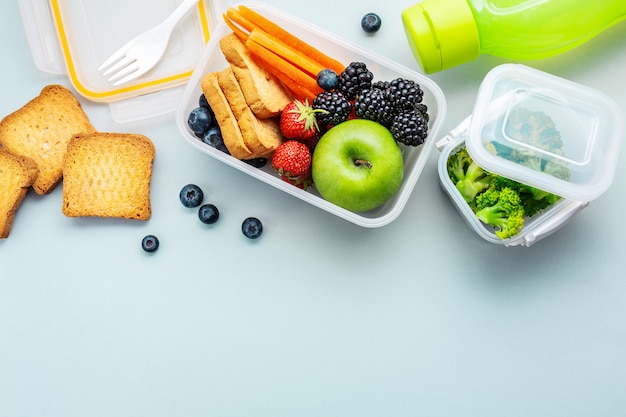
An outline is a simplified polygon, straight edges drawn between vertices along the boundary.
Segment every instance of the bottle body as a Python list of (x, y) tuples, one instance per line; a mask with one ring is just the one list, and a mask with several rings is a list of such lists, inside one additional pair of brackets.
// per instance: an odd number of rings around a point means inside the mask
[(472, 9), (479, 32), (481, 52), (512, 59), (543, 59), (567, 51), (585, 42), (626, 17), (626, 0), (471, 0), (468, 4)]
[(626, 0), (425, 0), (405, 10), (402, 17), (406, 33), (414, 53), (426, 72), (433, 72), (451, 67), (476, 58), (481, 52), (510, 59), (523, 60), (546, 58), (569, 50), (585, 42), (611, 26), (626, 18)]

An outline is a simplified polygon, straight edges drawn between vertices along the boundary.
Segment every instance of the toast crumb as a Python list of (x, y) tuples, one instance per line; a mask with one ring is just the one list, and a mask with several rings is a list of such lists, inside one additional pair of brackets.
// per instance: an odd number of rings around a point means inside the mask
[(147, 220), (151, 217), (150, 186), (155, 147), (148, 137), (139, 134), (98, 132), (89, 134), (78, 134), (70, 140), (64, 160), (63, 169), (63, 201), (62, 212), (69, 217), (93, 216), (98, 217), (111, 217), (142, 220)]
[(28, 188), (32, 185), (36, 178), (38, 173), (37, 164), (31, 159), (20, 155), (16, 155), (1, 147), (0, 148), (0, 239), (8, 237), (18, 208), (26, 195)]
[(39, 194), (45, 194), (51, 191), (60, 181), (62, 176), (63, 160), (67, 145), (72, 137), (79, 133), (92, 133), (96, 131), (90, 122), (81, 105), (71, 91), (60, 85), (48, 85), (41, 90), (40, 94), (21, 108), (3, 118), (0, 122), (0, 144), (15, 154), (25, 156), (35, 161), (39, 169), (39, 173), (33, 185), (33, 189)]

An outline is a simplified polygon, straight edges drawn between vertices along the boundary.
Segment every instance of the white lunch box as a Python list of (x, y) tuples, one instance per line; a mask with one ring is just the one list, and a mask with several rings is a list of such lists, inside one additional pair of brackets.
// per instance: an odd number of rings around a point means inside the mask
[(364, 62), (373, 74), (375, 80), (391, 80), (398, 77), (411, 79), (419, 83), (424, 92), (423, 103), (427, 105), (430, 119), (428, 136), (424, 144), (417, 147), (402, 146), (404, 165), (404, 177), (400, 188), (392, 198), (378, 208), (365, 212), (351, 212), (327, 201), (321, 197), (314, 187), (310, 187), (305, 191), (283, 181), (273, 170), (269, 162), (264, 168), (256, 168), (206, 144), (196, 137), (187, 124), (188, 115), (198, 104), (198, 100), (202, 93), (200, 82), (203, 76), (212, 71), (222, 70), (228, 65), (219, 47), (219, 40), (231, 31), (224, 22), (220, 22), (214, 32), (211, 40), (204, 51), (184, 93), (176, 118), (179, 129), (185, 141), (202, 152), (258, 179), (342, 218), (364, 227), (381, 227), (393, 221), (402, 211), (422, 171), (435, 144), (435, 139), (445, 118), (446, 106), (444, 95), (440, 88), (429, 78), (327, 32), (305, 21), (296, 18), (260, 2), (244, 2), (245, 5), (259, 12), (302, 39), (347, 65), (355, 61)]

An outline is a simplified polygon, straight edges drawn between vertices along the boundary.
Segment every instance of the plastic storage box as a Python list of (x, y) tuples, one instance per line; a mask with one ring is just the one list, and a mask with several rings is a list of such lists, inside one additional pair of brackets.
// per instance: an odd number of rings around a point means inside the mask
[[(560, 228), (591, 201), (597, 198), (609, 188), (614, 178), (620, 146), (624, 133), (623, 116), (615, 102), (601, 92), (532, 68), (517, 64), (507, 64), (496, 67), (488, 73), (480, 86), (472, 115), (436, 143), (440, 153), (438, 168), (441, 184), (467, 223), (483, 238), (490, 242), (510, 246), (529, 246)], [(519, 235), (502, 240), (496, 236), (493, 229), (480, 222), (454, 185), (447, 171), (448, 157), (464, 145), (474, 161), (486, 170), (562, 197), (557, 203), (526, 221)], [(549, 116), (562, 140), (561, 151), (548, 150), (536, 146), (530, 130), (525, 131), (528, 135), (517, 133), (530, 126), (522, 126), (516, 116), (521, 110)], [(531, 154), (544, 164), (549, 160), (569, 169), (569, 176), (554, 175), (522, 163), (510, 155)]]
[(370, 211), (357, 213), (348, 211), (323, 199), (312, 186), (305, 191), (283, 181), (273, 170), (269, 163), (263, 168), (255, 168), (203, 143), (188, 127), (187, 122), (189, 114), (198, 104), (198, 100), (202, 93), (200, 86), (201, 77), (210, 72), (222, 70), (228, 65), (219, 47), (219, 40), (231, 31), (222, 21), (216, 28), (188, 84), (176, 116), (177, 123), (185, 141), (206, 154), (273, 186), (342, 218), (364, 227), (379, 227), (390, 223), (401, 213), (434, 146), (436, 137), (445, 117), (446, 109), (445, 99), (441, 90), (434, 82), (422, 75), (327, 32), (306, 22), (259, 2), (242, 2), (247, 6), (259, 12), (307, 42), (346, 64), (355, 61), (363, 61), (374, 75), (374, 80), (391, 80), (398, 77), (409, 78), (419, 83), (424, 92), (423, 103), (428, 106), (430, 119), (429, 128), (429, 135), (424, 144), (417, 147), (403, 147), (403, 155), (405, 172), (401, 187), (395, 195), (383, 205)]
[(36, 66), (43, 71), (67, 75), (76, 91), (89, 100), (109, 103), (113, 117), (117, 122), (129, 122), (175, 111), (187, 82), (222, 12), (213, 0), (200, 0), (197, 7), (189, 11), (178, 24), (173, 32), (165, 54), (160, 63), (150, 71), (134, 81), (115, 87), (97, 70), (101, 63), (120, 47), (137, 35), (161, 22), (174, 10), (180, 1), (174, 0), (157, 2), (145, 0), (125, 1), (121, 0), (99, 1), (65, 0), (20, 0), (19, 4), (23, 23)]

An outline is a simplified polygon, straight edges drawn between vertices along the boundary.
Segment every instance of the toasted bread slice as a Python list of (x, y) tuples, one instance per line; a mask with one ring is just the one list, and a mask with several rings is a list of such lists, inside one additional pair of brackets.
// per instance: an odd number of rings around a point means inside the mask
[(233, 32), (220, 39), (220, 47), (226, 59), (230, 64), (244, 94), (247, 104), (255, 115), (259, 118), (263, 119), (277, 116), (292, 98), (288, 91), (279, 80), (265, 69), (257, 64), (250, 55), (245, 45)]
[(229, 66), (218, 73), (218, 81), (221, 88), (229, 103), (232, 112), (237, 122), (247, 148), (252, 152), (252, 158), (264, 157), (268, 157), (283, 141), (278, 122), (275, 118), (259, 119), (251, 110), (246, 101), (239, 83), (234, 74), (233, 69)]
[(201, 81), (201, 88), (209, 104), (215, 115), (218, 124), (221, 130), (224, 143), (232, 156), (238, 159), (247, 159), (252, 158), (252, 153), (245, 143), (243, 136), (236, 119), (231, 109), (230, 105), (219, 84), (218, 76), (218, 72), (211, 72), (204, 76)]
[(27, 193), (28, 189), (36, 179), (38, 172), (37, 164), (32, 159), (14, 154), (1, 147), (0, 149), (0, 238), (8, 238), (16, 212)]
[(100, 217), (112, 217), (142, 220), (151, 218), (150, 185), (155, 148), (150, 139), (140, 134), (98, 132), (90, 134), (79, 134), (72, 138), (68, 145), (63, 167), (63, 201), (62, 212), (69, 217), (91, 216)]
[(0, 144), (15, 154), (26, 156), (34, 160), (38, 164), (39, 173), (33, 185), (34, 190), (39, 194), (45, 194), (52, 190), (62, 178), (63, 159), (69, 140), (78, 133), (93, 133), (95, 129), (84, 112), (80, 104), (71, 91), (60, 85), (50, 85), (43, 88), (40, 94), (21, 108), (5, 117), (0, 123)]

